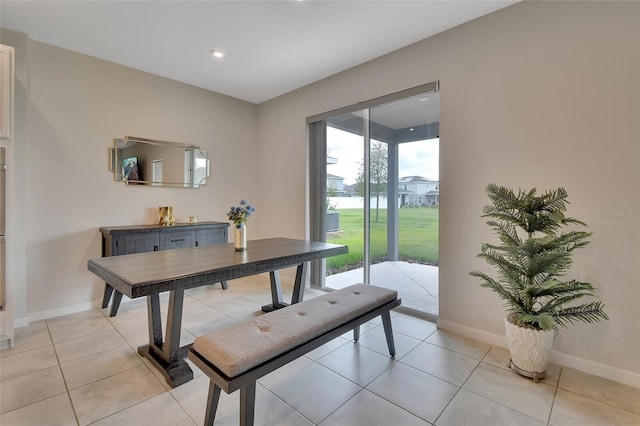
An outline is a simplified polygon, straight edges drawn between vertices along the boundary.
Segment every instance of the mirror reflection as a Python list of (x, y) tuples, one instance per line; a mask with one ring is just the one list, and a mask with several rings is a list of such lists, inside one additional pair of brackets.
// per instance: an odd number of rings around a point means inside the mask
[(208, 177), (210, 177), (210, 161), (205, 151), (198, 146), (174, 142), (162, 141), (129, 136), (122, 139), (114, 139), (112, 166), (116, 181), (122, 181), (129, 185), (141, 185), (197, 188), (201, 185), (205, 185)]

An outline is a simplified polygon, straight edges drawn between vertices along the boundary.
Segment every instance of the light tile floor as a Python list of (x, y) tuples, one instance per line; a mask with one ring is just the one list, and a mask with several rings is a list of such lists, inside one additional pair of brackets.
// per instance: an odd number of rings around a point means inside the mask
[[(257, 390), (256, 423), (263, 425), (492, 425), (597, 425), (640, 425), (640, 389), (553, 364), (544, 383), (537, 384), (507, 369), (508, 353), (503, 349), (437, 330), (435, 324), (400, 313), (394, 313), (392, 320), (397, 351), (395, 359), (389, 359), (380, 320), (371, 321), (362, 327), (360, 343), (354, 344), (347, 333), (261, 379)], [(171, 390), (156, 370), (137, 355), (136, 348), (147, 340), (145, 300), (135, 300), (122, 305), (117, 317), (109, 318), (107, 310), (94, 310), (34, 323), (17, 331), (16, 346), (0, 352), (0, 422), (1, 426), (56, 425), (196, 425), (203, 423), (208, 379), (194, 366), (194, 380)], [(229, 290), (223, 291), (218, 285), (189, 290), (185, 299), (182, 344), (190, 343), (198, 335), (260, 314), (260, 306), (270, 301), (267, 276), (258, 276), (230, 282)], [(222, 392), (216, 425), (238, 425), (238, 394), (227, 395)], [(307, 289), (306, 298), (322, 293)], [(290, 282), (284, 289), (290, 292)]]
[[(439, 282), (438, 284), (439, 266), (426, 265), (401, 261), (385, 261), (371, 265), (370, 282), (375, 285), (396, 290), (399, 294), (403, 301), (403, 307), (427, 314), (434, 318), (438, 317)], [(326, 277), (326, 286), (335, 289), (340, 289), (358, 282), (363, 282), (364, 273), (362, 267)]]

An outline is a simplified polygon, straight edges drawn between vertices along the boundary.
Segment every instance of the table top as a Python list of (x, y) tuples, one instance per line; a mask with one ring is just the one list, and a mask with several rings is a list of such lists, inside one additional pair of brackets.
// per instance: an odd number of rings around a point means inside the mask
[(271, 238), (259, 240), (248, 241), (246, 251), (236, 251), (233, 243), (106, 257), (92, 259), (88, 260), (88, 269), (117, 290), (131, 298), (140, 297), (169, 290), (184, 289), (276, 270), (301, 264), (308, 261), (348, 253), (348, 246), (320, 242), (282, 238)]

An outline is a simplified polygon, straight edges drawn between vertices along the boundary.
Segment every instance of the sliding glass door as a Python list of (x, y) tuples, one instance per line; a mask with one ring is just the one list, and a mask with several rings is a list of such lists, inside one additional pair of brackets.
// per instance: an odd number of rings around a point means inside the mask
[[(311, 239), (345, 244), (349, 247), (349, 253), (311, 265), (312, 286), (337, 289), (360, 281), (398, 290), (405, 306), (437, 316), (437, 258), (439, 190), (438, 169), (439, 97), (437, 83), (372, 101), (368, 108), (346, 109), (329, 113), (317, 120), (310, 119), (310, 178)], [(416, 265), (433, 267), (428, 271)]]

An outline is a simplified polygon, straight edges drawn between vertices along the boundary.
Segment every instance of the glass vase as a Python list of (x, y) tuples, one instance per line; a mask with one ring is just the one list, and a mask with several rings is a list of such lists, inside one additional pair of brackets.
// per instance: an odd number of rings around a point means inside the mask
[(235, 235), (234, 246), (236, 251), (241, 251), (245, 250), (247, 246), (246, 231), (246, 223), (241, 223), (234, 226)]

